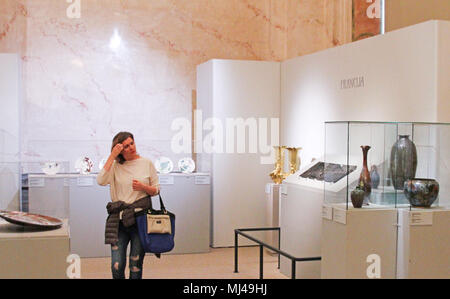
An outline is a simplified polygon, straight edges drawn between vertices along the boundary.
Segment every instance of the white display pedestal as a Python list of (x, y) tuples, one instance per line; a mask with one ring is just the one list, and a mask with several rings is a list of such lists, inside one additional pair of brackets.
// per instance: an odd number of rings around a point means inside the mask
[[(310, 188), (285, 181), (281, 186), (280, 220), (281, 236), (281, 250), (295, 257), (316, 257), (321, 256), (321, 216), (323, 197), (323, 190)], [(305, 262), (296, 262), (296, 278), (320, 278), (320, 261), (309, 261)], [(291, 277), (291, 260), (281, 256), (280, 267), (280, 272), (288, 277)]]
[(99, 186), (96, 180), (97, 174), (89, 174), (85, 175), (77, 174), (58, 174), (54, 175), (34, 174), (25, 174), (23, 177), (23, 186), (27, 192), (22, 198), (22, 206), (27, 208), (25, 211), (32, 213), (42, 214), (60, 218), (69, 218), (71, 231), (71, 253), (76, 254), (83, 258), (98, 257), (107, 257), (111, 255), (110, 245), (104, 244), (105, 232), (105, 222), (108, 215), (106, 208), (107, 203), (110, 202), (110, 192), (109, 187)]
[[(350, 203), (348, 211), (345, 207), (345, 204), (335, 204), (324, 207), (324, 211), (329, 211), (329, 213), (323, 212), (321, 277), (326, 279), (339, 278), (378, 278), (391, 279), (396, 277), (396, 265), (397, 213), (395, 209), (386, 209), (378, 208), (374, 205), (358, 209), (354, 209)], [(373, 273), (377, 273), (376, 268), (377, 262), (379, 262), (379, 275), (372, 277)], [(374, 255), (377, 260), (373, 260), (371, 255)]]
[[(167, 254), (203, 253), (210, 251), (210, 224), (211, 202), (211, 177), (209, 173), (193, 173), (189, 174), (177, 173), (171, 173), (169, 174), (159, 174), (160, 184), (160, 192), (165, 206), (168, 210), (176, 215), (175, 248)], [(159, 202), (158, 197), (153, 197), (153, 203), (154, 208), (159, 209)]]
[(110, 192), (109, 188), (98, 185), (96, 179), (96, 174), (88, 175), (74, 175), (71, 177), (68, 176), (70, 184), (70, 209), (71, 247), (71, 252), (77, 254), (81, 257), (107, 257), (111, 255), (111, 249), (110, 245), (104, 244), (105, 234), (105, 223), (108, 215), (106, 207), (110, 199)]
[(399, 210), (399, 224), (398, 245), (397, 268), (397, 278), (406, 278), (410, 279), (423, 278), (450, 278), (450, 210), (445, 208), (433, 208), (423, 209), (415, 208), (411, 210)]
[(33, 228), (11, 224), (0, 218), (0, 278), (22, 278), (31, 279), (40, 278), (44, 279), (67, 278), (66, 272), (69, 265), (66, 260), (70, 253), (69, 228), (67, 218), (64, 222), (63, 226), (59, 229), (43, 231)]
[[(280, 209), (279, 210), (280, 200), (280, 185), (278, 184), (270, 183), (266, 185), (267, 205), (267, 213), (266, 215), (268, 223), (268, 227), (280, 227), (279, 219), (279, 215)], [(279, 240), (278, 231), (267, 231), (266, 234), (266, 242), (273, 247), (278, 248), (279, 244), (278, 240)], [(266, 250), (269, 254), (276, 255), (277, 253), (273, 251), (266, 248)]]

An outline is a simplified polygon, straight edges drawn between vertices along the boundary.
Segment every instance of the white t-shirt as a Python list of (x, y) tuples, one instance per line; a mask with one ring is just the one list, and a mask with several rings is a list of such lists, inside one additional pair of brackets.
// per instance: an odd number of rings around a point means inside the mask
[(98, 184), (104, 186), (110, 184), (110, 189), (111, 199), (113, 202), (118, 201), (123, 201), (129, 204), (149, 195), (146, 192), (133, 190), (132, 182), (135, 178), (143, 183), (159, 188), (159, 181), (157, 172), (152, 162), (148, 159), (141, 157), (135, 160), (126, 161), (122, 164), (114, 161), (109, 171), (107, 171), (103, 168), (97, 176), (97, 180)]

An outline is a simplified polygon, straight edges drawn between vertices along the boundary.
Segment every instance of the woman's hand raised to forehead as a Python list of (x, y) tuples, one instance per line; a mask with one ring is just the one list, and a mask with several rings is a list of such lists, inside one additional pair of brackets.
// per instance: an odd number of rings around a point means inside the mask
[(122, 151), (124, 147), (123, 146), (121, 143), (119, 143), (115, 145), (111, 152), (111, 156), (112, 155), (115, 157), (117, 157)]
[(123, 145), (119, 143), (118, 142), (113, 148), (110, 155), (107, 160), (103, 168), (107, 171), (109, 171), (114, 161), (117, 157), (122, 151), (123, 149)]

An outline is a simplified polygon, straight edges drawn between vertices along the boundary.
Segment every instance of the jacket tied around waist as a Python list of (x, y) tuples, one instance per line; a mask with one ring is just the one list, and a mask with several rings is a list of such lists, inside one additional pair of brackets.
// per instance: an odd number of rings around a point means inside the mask
[[(139, 209), (146, 210), (151, 207), (151, 197), (147, 196), (138, 200), (133, 203), (129, 204), (122, 201), (109, 202), (106, 207), (108, 214), (105, 227), (105, 244), (117, 245), (118, 241), (119, 225), (121, 219), (124, 227), (130, 227), (136, 223), (135, 216), (135, 209)], [(122, 219), (119, 218), (122, 211)]]

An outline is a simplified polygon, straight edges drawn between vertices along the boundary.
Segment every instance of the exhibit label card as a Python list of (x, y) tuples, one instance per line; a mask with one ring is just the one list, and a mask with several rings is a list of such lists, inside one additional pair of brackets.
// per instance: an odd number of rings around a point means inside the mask
[(45, 178), (29, 178), (28, 185), (30, 187), (45, 187)]
[(333, 219), (334, 221), (342, 224), (346, 224), (346, 214), (347, 216), (346, 210), (334, 208), (333, 211)]
[(77, 186), (87, 187), (88, 186), (93, 186), (94, 182), (93, 181), (93, 177), (78, 177), (77, 180)]
[(173, 185), (174, 183), (174, 177), (170, 175), (160, 175), (159, 177), (159, 181), (160, 185)]
[(410, 226), (419, 226), (432, 225), (433, 223), (433, 212), (431, 211), (425, 211), (427, 212), (421, 211), (411, 211), (410, 214)]
[(198, 175), (200, 176), (195, 176), (195, 184), (200, 185), (209, 185), (210, 183), (210, 176), (208, 175), (204, 176)]
[(283, 184), (280, 186), (281, 194), (287, 195), (287, 185)]
[(323, 205), (322, 208), (322, 218), (330, 220), (334, 219), (333, 218), (333, 209), (332, 207), (327, 205)]

